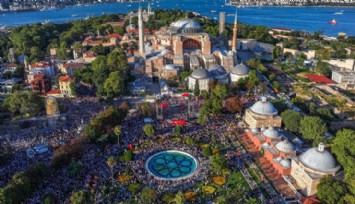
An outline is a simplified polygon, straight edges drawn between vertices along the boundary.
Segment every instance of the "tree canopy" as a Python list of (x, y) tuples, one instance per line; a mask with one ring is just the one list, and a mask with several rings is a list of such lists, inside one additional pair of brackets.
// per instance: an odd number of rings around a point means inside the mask
[(309, 141), (313, 142), (313, 145), (318, 145), (318, 143), (324, 141), (325, 137), (324, 138), (324, 134), (327, 130), (327, 127), (324, 121), (318, 117), (314, 116), (306, 116), (301, 120), (300, 127), (300, 132), (304, 138), (305, 139)]
[(296, 111), (292, 110), (286, 110), (281, 114), (282, 120), (286, 128), (293, 132), (299, 132), (300, 124), (302, 117), (300, 113)]

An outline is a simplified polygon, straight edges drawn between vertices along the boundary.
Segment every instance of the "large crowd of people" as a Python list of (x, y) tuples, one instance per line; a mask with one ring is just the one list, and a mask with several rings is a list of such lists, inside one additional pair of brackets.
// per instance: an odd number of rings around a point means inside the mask
[[(209, 126), (200, 126), (194, 120), (190, 120), (187, 109), (188, 107), (188, 100), (183, 97), (163, 97), (160, 102), (168, 105), (163, 110), (163, 120), (155, 121), (153, 124), (155, 128), (155, 135), (149, 138), (144, 135), (143, 127), (145, 124), (142, 116), (138, 111), (128, 115), (121, 125), (122, 129), (120, 144), (108, 144), (103, 147), (96, 144), (86, 144), (84, 148), (83, 156), (77, 159), (84, 165), (79, 175), (73, 178), (68, 176), (67, 168), (55, 169), (51, 169), (49, 177), (43, 179), (43, 182), (25, 203), (40, 203), (47, 193), (52, 195), (55, 203), (64, 203), (69, 202), (69, 198), (72, 193), (82, 189), (86, 189), (95, 193), (99, 191), (112, 180), (112, 171), (116, 175), (125, 174), (127, 166), (133, 174), (133, 179), (129, 182), (138, 182), (156, 189), (158, 193), (169, 192), (175, 192), (194, 188), (196, 183), (207, 180), (210, 170), (209, 160), (203, 156), (201, 149), (198, 144), (190, 145), (186, 143), (186, 139), (191, 138), (195, 141), (206, 143), (211, 142), (211, 137), (217, 140), (223, 145), (227, 145), (229, 139), (225, 135), (229, 128), (228, 122), (234, 119), (232, 115), (225, 115), (221, 118), (211, 118)], [(78, 128), (87, 123), (99, 112), (105, 109), (109, 105), (99, 102), (96, 98), (85, 97), (87, 98), (66, 99), (60, 100), (59, 103), (66, 111), (65, 116), (58, 119), (65, 119), (62, 126), (57, 129), (47, 136), (42, 135), (40, 141), (36, 140), (29, 144), (34, 145), (36, 142), (51, 145), (69, 141), (79, 135)], [(144, 163), (150, 156), (159, 151), (172, 149), (184, 151), (194, 156), (198, 161), (199, 167), (191, 177), (177, 180), (162, 180), (153, 176), (146, 171)], [(54, 151), (50, 148), (46, 154), (37, 155), (33, 158), (28, 158), (24, 150), (17, 151), (11, 161), (7, 164), (0, 167), (0, 187), (3, 187), (11, 178), (15, 172), (19, 172), (26, 169), (35, 162), (40, 161), (50, 166)], [(131, 144), (134, 148), (134, 160), (126, 163), (115, 165), (113, 169), (110, 169), (107, 164), (107, 159), (111, 156), (117, 157), (127, 150)], [(185, 132), (181, 135), (179, 135), (180, 141), (175, 141), (171, 139), (178, 136), (174, 135), (172, 120), (186, 120)], [(130, 194), (127, 189), (121, 189), (121, 192), (115, 197), (116, 201), (127, 199), (135, 195)], [(235, 156), (235, 149), (228, 148), (222, 153), (229, 158)], [(195, 112), (202, 105), (200, 100), (192, 100)], [(95, 177), (95, 188), (91, 188), (87, 183)], [(10, 140), (21, 140), (21, 138), (10, 138)], [(28, 143), (28, 139), (22, 139)]]

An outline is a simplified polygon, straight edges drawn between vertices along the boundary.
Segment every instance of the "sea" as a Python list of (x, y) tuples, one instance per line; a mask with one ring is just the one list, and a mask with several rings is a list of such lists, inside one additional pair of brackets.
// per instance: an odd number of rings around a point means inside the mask
[[(286, 28), (290, 29), (310, 32), (323, 31), (324, 35), (336, 37), (340, 32), (345, 33), (349, 36), (355, 36), (355, 7), (242, 7), (230, 6), (223, 0), (155, 0), (150, 2), (152, 9), (180, 9), (186, 11), (198, 12), (203, 16), (218, 20), (219, 16), (219, 12), (226, 12), (226, 21), (231, 24), (234, 20), (234, 15), (237, 9), (238, 15), (238, 21), (245, 24), (266, 26), (271, 27)], [(67, 7), (63, 9), (42, 11), (23, 12), (11, 13), (4, 13), (0, 14), (0, 27), (5, 26), (17, 26), (27, 24), (50, 22), (51, 23), (59, 23), (68, 22), (74, 20), (83, 19), (94, 16), (99, 16), (104, 14), (127, 13), (138, 9), (140, 4), (143, 8), (147, 8), (148, 2), (117, 2), (113, 3), (100, 3)], [(334, 18), (337, 22), (336, 26), (329, 24)]]

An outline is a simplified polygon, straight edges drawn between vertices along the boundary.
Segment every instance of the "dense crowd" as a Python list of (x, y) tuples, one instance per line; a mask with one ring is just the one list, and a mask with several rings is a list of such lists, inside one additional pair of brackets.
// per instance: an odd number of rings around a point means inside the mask
[[(156, 189), (158, 193), (169, 192), (173, 192), (190, 189), (194, 187), (196, 183), (207, 180), (210, 170), (209, 160), (202, 155), (201, 148), (197, 144), (193, 145), (189, 145), (184, 142), (188, 138), (205, 143), (211, 142), (211, 138), (217, 139), (223, 145), (227, 145), (229, 139), (225, 135), (229, 128), (229, 121), (233, 120), (232, 115), (226, 115), (221, 118), (210, 118), (210, 125), (204, 127), (196, 124), (195, 120), (190, 120), (187, 112), (188, 102), (186, 98), (179, 98), (165, 97), (160, 102), (169, 105), (163, 109), (163, 115), (164, 119), (153, 123), (155, 130), (155, 134), (152, 138), (148, 138), (144, 135), (143, 128), (145, 124), (142, 116), (138, 111), (128, 115), (125, 121), (121, 125), (122, 129), (120, 147), (116, 144), (106, 144), (104, 147), (96, 144), (86, 144), (84, 149), (83, 156), (77, 159), (83, 164), (83, 168), (78, 176), (74, 178), (68, 176), (67, 168), (56, 169), (52, 169), (49, 177), (45, 178), (42, 183), (31, 197), (25, 203), (40, 203), (47, 193), (52, 195), (55, 203), (69, 203), (69, 197), (75, 191), (86, 189), (92, 191), (96, 198), (104, 186), (111, 182), (113, 172), (116, 177), (113, 179), (117, 181), (117, 176), (126, 172), (127, 166), (133, 174), (133, 178), (130, 182), (139, 182)], [(157, 152), (171, 149), (184, 151), (194, 156), (199, 163), (199, 167), (192, 176), (174, 181), (164, 180), (156, 178), (145, 170), (144, 164), (148, 157)], [(51, 145), (56, 144), (60, 141), (67, 142), (78, 135), (78, 127), (88, 122), (99, 112), (105, 109), (109, 105), (101, 103), (94, 98), (77, 98), (58, 102), (62, 105), (64, 105), (67, 130), (58, 130), (47, 137), (43, 137), (41, 142)], [(16, 153), (13, 160), (6, 165), (0, 167), (1, 181), (0, 186), (4, 186), (11, 178), (14, 173), (25, 170), (33, 163), (40, 160), (49, 166), (54, 152), (50, 149), (48, 153), (42, 155), (38, 155), (30, 159), (23, 150)], [(115, 165), (111, 172), (106, 162), (109, 157), (113, 156), (117, 157), (127, 150), (130, 144), (134, 147), (134, 160), (123, 164)], [(175, 137), (171, 120), (186, 120), (187, 122), (184, 133), (180, 137), (180, 143), (171, 139)], [(135, 195), (130, 194), (126, 188), (122, 188), (119, 193), (115, 196), (115, 201), (124, 200), (130, 198)], [(228, 148), (221, 153), (228, 157), (233, 157), (236, 149)], [(194, 111), (197, 111), (201, 105), (201, 101), (197, 100), (193, 100)], [(88, 183), (95, 183), (95, 188), (91, 187)], [(158, 145), (156, 141), (160, 141)]]

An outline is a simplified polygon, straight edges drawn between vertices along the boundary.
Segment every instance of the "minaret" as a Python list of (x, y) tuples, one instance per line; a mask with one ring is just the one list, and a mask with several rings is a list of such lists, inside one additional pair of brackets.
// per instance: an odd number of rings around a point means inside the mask
[(148, 15), (151, 14), (151, 6), (149, 2), (148, 3), (148, 10), (147, 8)]
[(236, 53), (237, 49), (237, 12), (236, 10), (234, 23), (233, 34), (232, 48), (232, 52), (235, 53)]
[(141, 57), (145, 59), (146, 55), (145, 57), (144, 41), (144, 36), (143, 19), (141, 6), (139, 6), (138, 15), (139, 37), (139, 52), (141, 56)]

